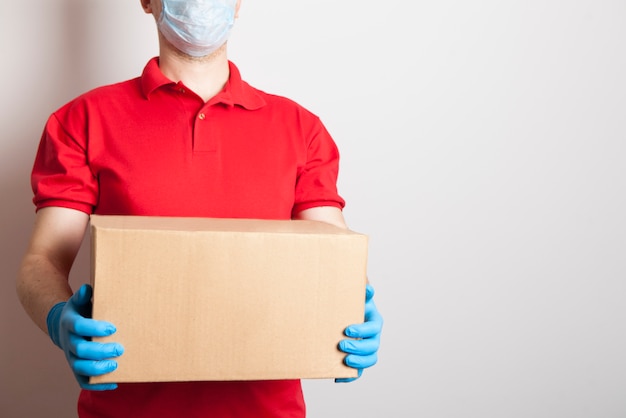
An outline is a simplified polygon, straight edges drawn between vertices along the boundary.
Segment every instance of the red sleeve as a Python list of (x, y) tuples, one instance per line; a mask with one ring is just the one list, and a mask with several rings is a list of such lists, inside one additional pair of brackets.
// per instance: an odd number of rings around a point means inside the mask
[(345, 202), (337, 192), (337, 183), (339, 167), (339, 152), (335, 143), (321, 122), (318, 119), (308, 142), (306, 163), (298, 176), (295, 192), (295, 201), (292, 213), (294, 215), (300, 211), (314, 207), (325, 206), (331, 206), (343, 209)]
[[(37, 210), (50, 206), (57, 206), (70, 208), (82, 211), (90, 214), (97, 203), (98, 195), (98, 184), (88, 164), (86, 140), (75, 133), (82, 131), (72, 126), (66, 127), (61, 121), (68, 110), (69, 104), (50, 117), (45, 127), (36, 156), (31, 176), (31, 184), (34, 194), (33, 201)], [(77, 121), (77, 127), (84, 125)]]

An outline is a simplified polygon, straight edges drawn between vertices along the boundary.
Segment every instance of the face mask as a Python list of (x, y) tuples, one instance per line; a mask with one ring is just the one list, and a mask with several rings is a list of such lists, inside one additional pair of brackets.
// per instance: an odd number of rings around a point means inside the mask
[(191, 56), (197, 57), (209, 55), (223, 45), (229, 37), (230, 31), (234, 23), (236, 0), (162, 0), (162, 11), (157, 23), (158, 28), (166, 39), (179, 50)]

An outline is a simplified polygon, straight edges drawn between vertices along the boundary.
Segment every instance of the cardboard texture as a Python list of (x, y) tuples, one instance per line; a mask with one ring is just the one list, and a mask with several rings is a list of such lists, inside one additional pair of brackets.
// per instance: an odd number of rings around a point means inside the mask
[(93, 318), (113, 322), (118, 331), (110, 337), (93, 339), (100, 342), (115, 341), (124, 345), (125, 352), (118, 360), (119, 368), (110, 374), (91, 378), (91, 383), (220, 380), (261, 380), (357, 377), (356, 370), (343, 365), (344, 354), (336, 348), (347, 325), (363, 322), (367, 256), (367, 236), (320, 222), (233, 219), (183, 218), (92, 215), (91, 220), (92, 282), (94, 287)]

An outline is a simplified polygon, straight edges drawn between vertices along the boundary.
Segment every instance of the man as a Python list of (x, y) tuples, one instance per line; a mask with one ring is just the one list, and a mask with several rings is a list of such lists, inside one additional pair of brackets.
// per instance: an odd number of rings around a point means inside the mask
[[(143, 383), (89, 385), (88, 377), (111, 372), (118, 366), (114, 358), (124, 353), (122, 345), (93, 343), (91, 337), (114, 334), (114, 324), (90, 319), (91, 288), (85, 284), (73, 294), (67, 279), (92, 213), (127, 215), (224, 217), (271, 219), (301, 219), (323, 221), (346, 228), (342, 212), (344, 202), (337, 192), (338, 152), (333, 141), (317, 117), (290, 100), (261, 92), (242, 81), (237, 67), (227, 59), (226, 42), (240, 6), (240, 0), (140, 0), (145, 12), (154, 16), (159, 32), (159, 57), (150, 60), (139, 78), (89, 91), (54, 112), (46, 124), (33, 168), (32, 181), (37, 212), (34, 230), (18, 276), (17, 289), (21, 302), (32, 319), (63, 351), (82, 389), (78, 405), (80, 417), (304, 417), (305, 408), (300, 381)], [(349, 326), (339, 348), (346, 353), (345, 364), (360, 371), (376, 363), (382, 319), (374, 304), (372, 287), (367, 286), (365, 323)]]

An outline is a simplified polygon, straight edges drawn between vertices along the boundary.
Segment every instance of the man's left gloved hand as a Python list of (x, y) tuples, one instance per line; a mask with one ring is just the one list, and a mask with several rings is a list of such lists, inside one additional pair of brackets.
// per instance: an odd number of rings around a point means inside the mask
[[(340, 341), (339, 345), (339, 349), (347, 354), (344, 361), (347, 366), (358, 369), (358, 376), (361, 376), (363, 369), (373, 366), (377, 362), (378, 358), (377, 354), (380, 343), (380, 339), (383, 323), (383, 319), (381, 315), (378, 311), (373, 300), (374, 290), (372, 286), (368, 283), (366, 287), (366, 298), (364, 323), (351, 325), (346, 328), (344, 332), (346, 336), (351, 338)], [(351, 382), (358, 378), (343, 378), (334, 380), (337, 382)]]

